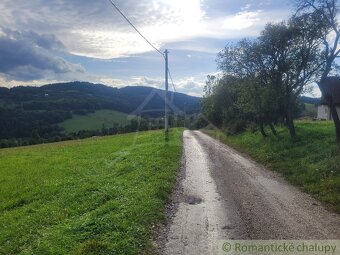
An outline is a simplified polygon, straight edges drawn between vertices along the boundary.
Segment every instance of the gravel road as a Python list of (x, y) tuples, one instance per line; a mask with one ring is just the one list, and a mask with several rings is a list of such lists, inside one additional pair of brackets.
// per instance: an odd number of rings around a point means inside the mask
[(286, 182), (282, 177), (258, 164), (246, 156), (198, 131), (184, 131), (184, 158), (182, 176), (176, 191), (176, 205), (173, 210), (171, 218), (162, 238), (161, 253), (167, 255), (190, 254), (218, 254), (217, 245), (220, 239), (256, 239), (260, 240), (275, 239), (340, 239), (340, 216), (327, 210), (316, 200)]

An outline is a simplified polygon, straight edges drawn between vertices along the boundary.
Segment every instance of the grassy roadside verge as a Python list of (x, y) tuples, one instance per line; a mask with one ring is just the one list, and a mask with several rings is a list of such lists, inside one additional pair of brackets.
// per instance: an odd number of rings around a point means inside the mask
[(292, 142), (286, 129), (278, 126), (279, 138), (272, 136), (263, 139), (259, 132), (252, 133), (248, 131), (237, 135), (228, 135), (218, 130), (212, 130), (208, 129), (202, 130), (207, 134), (249, 155), (257, 161), (271, 169), (281, 173), (284, 177), (292, 183), (302, 188), (305, 192), (310, 193), (335, 211), (340, 212), (340, 147), (335, 144), (334, 126), (332, 122), (309, 122), (297, 122), (296, 126), (299, 137), (296, 142)]
[(126, 254), (142, 254), (151, 248), (152, 224), (164, 218), (163, 210), (175, 180), (182, 152), (182, 129), (172, 129), (166, 141), (162, 131), (156, 131), (96, 138), (50, 144), (0, 150), (0, 254)]

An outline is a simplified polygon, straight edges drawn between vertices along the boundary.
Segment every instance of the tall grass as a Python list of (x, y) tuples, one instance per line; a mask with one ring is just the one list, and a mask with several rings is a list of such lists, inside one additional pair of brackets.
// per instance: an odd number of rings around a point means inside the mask
[(177, 173), (182, 149), (182, 129), (173, 129), (166, 140), (162, 131), (147, 132), (58, 143), (0, 150), (0, 254), (126, 254), (141, 254), (152, 249), (150, 238), (153, 224), (163, 218), (163, 210)]

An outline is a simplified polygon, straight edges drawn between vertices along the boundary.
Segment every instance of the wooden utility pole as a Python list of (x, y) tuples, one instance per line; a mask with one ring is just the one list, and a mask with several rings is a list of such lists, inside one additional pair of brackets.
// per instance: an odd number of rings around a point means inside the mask
[(168, 132), (168, 50), (165, 50), (164, 54), (165, 60), (165, 95), (164, 99), (165, 103), (165, 118), (164, 116), (165, 124), (165, 132)]

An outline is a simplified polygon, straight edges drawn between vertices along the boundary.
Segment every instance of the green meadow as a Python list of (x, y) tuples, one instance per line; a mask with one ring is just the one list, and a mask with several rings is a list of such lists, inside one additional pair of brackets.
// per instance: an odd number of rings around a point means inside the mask
[(103, 126), (106, 128), (112, 128), (116, 124), (125, 126), (125, 125), (129, 124), (132, 117), (125, 113), (120, 112), (111, 110), (99, 110), (93, 113), (85, 115), (75, 115), (70, 119), (66, 120), (58, 125), (63, 128), (64, 128), (67, 133), (76, 132), (83, 130), (90, 130), (92, 131), (101, 130)]
[(0, 254), (33, 254), (37, 255), (60, 254), (106, 254), (152, 254), (152, 227), (164, 218), (164, 208), (173, 185), (179, 168), (182, 149), (182, 129), (172, 129), (166, 138), (162, 131), (154, 131), (93, 138), (80, 140), (0, 150)]

